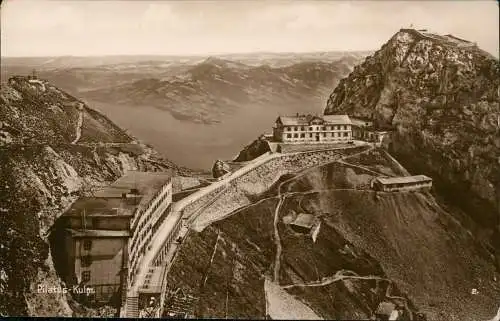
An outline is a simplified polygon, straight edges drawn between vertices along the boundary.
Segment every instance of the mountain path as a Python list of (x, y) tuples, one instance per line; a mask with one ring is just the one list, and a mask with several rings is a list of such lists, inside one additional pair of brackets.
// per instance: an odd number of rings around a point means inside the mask
[(281, 241), (278, 228), (279, 215), (280, 209), (286, 197), (286, 195), (281, 197), (280, 198), (275, 210), (274, 223), (274, 235), (275, 239), (274, 239), (276, 246), (276, 253), (274, 267), (274, 282), (279, 283), (279, 275), (281, 260), (282, 248)]
[[(386, 289), (385, 297), (392, 300), (402, 301), (407, 312), (409, 316), (409, 320), (413, 320), (413, 315), (411, 311), (408, 306), (408, 300), (404, 297), (392, 295), (393, 281), (387, 278), (374, 275), (362, 276), (358, 275), (355, 271), (348, 270), (343, 269), (338, 271), (332, 276), (323, 277), (321, 280), (314, 281), (301, 283), (296, 283), (288, 285), (281, 286), (282, 289), (289, 289), (295, 287), (319, 287), (324, 286), (340, 281), (349, 279), (368, 280), (373, 280), (386, 281), (390, 283)], [(490, 321), (498, 321), (494, 319)]]
[(201, 289), (203, 289), (206, 283), (210, 269), (212, 265), (217, 249), (218, 243), (221, 237), (220, 234), (220, 230), (217, 235), (217, 238), (214, 247), (209, 264), (204, 276), (202, 286), (201, 284)]
[[(316, 287), (325, 286), (330, 284), (336, 282), (346, 279), (351, 279), (374, 280), (381, 280), (391, 282), (389, 279), (378, 276), (371, 275), (367, 276), (360, 276), (356, 273), (352, 271), (348, 270), (339, 270), (332, 276), (323, 277), (320, 281), (314, 281), (303, 283), (298, 283), (282, 286), (283, 289), (287, 289), (295, 287)], [(400, 298), (398, 297), (392, 297), (395, 298)]]

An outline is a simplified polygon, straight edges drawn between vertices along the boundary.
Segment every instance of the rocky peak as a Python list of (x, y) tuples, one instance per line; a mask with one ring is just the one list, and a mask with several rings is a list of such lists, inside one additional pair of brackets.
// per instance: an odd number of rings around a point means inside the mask
[(438, 35), (424, 30), (402, 29), (376, 52), (355, 68), (351, 74), (340, 82), (328, 99), (325, 114), (344, 113), (373, 120), (377, 126), (390, 126), (396, 129), (392, 136), (391, 150), (407, 168), (433, 176), (441, 192), (467, 212), (474, 221), (487, 228), (500, 224), (500, 128), (499, 87), (500, 71), (498, 59), (477, 47), (475, 43), (450, 35)]

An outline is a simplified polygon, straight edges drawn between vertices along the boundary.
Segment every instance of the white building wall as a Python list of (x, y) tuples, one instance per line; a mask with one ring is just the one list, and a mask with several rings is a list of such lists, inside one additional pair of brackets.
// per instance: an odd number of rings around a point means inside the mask
[[(120, 238), (93, 238), (91, 239), (87, 239), (92, 241), (92, 245), (90, 250), (85, 250), (83, 245), (84, 239), (75, 239), (75, 247), (76, 251), (75, 262), (75, 275), (79, 284), (82, 280), (82, 275), (84, 271), (90, 271), (90, 280), (87, 284), (91, 285), (108, 284), (118, 284), (120, 281), (120, 277), (119, 273), (122, 265), (122, 251), (126, 249), (126, 239)], [(82, 266), (81, 257), (84, 256), (91, 256), (91, 262), (90, 266)]]
[(137, 263), (140, 258), (147, 250), (147, 246), (150, 242), (153, 235), (152, 226), (156, 220), (168, 207), (172, 202), (172, 182), (171, 180), (163, 186), (160, 193), (153, 199), (149, 203), (147, 210), (142, 213), (140, 217), (137, 218), (137, 224), (134, 229), (132, 237), (129, 243), (129, 277), (134, 274), (137, 266)]
[(318, 143), (341, 142), (351, 141), (353, 139), (351, 125), (349, 124), (339, 124), (335, 125), (323, 125), (301, 126), (284, 126), (282, 131), (278, 132), (281, 133), (281, 137), (280, 141), (288, 143)]

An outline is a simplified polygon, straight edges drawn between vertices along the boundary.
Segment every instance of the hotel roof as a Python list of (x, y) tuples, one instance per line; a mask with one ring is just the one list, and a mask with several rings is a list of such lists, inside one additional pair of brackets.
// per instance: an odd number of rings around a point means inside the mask
[(417, 175), (413, 176), (395, 177), (386, 178), (380, 177), (376, 178), (376, 180), (385, 185), (388, 184), (394, 184), (417, 183), (421, 182), (432, 181), (432, 178), (429, 177), (424, 175)]
[(307, 228), (311, 228), (314, 224), (314, 219), (315, 219), (314, 215), (310, 214), (300, 213), (297, 217), (291, 224)]
[[(134, 214), (135, 209), (149, 203), (162, 186), (166, 184), (172, 176), (171, 172), (148, 172), (130, 171), (108, 186), (103, 188), (95, 192), (92, 197), (80, 197), (64, 215), (67, 216), (80, 216), (84, 209), (87, 216), (116, 215), (130, 216)], [(124, 193), (127, 197), (123, 198)], [(133, 189), (137, 190), (132, 193)]]
[(333, 124), (352, 124), (352, 123), (348, 115), (326, 115), (322, 117), (325, 121), (325, 122)]
[(114, 215), (131, 216), (136, 207), (139, 203), (141, 199), (140, 197), (134, 198), (121, 198), (116, 197), (112, 198), (96, 197), (82, 197), (73, 203), (71, 207), (63, 216), (80, 216), (83, 210), (85, 210), (85, 216), (99, 216)]
[(131, 189), (137, 189), (140, 195), (146, 195), (150, 190), (159, 188), (166, 183), (172, 176), (172, 172), (151, 172), (129, 171), (110, 185), (101, 189), (94, 194), (95, 197), (121, 197), (123, 193), (130, 193)]
[(351, 117), (350, 117), (352, 124), (356, 126), (363, 127), (369, 127), (373, 125), (373, 121), (367, 120)]
[(311, 115), (295, 115), (293, 116), (282, 116), (278, 117), (277, 121), (280, 121), (284, 125), (288, 126), (293, 125), (310, 125), (313, 120), (319, 120), (322, 122), (329, 124), (352, 124), (352, 123), (348, 115), (326, 115), (322, 117)]

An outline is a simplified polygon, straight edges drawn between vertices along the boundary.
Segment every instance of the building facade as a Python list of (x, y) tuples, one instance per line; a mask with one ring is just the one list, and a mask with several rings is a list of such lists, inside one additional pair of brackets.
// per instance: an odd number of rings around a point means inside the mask
[(170, 176), (155, 192), (154, 195), (140, 205), (137, 209), (131, 223), (131, 229), (132, 235), (129, 246), (129, 256), (130, 260), (129, 265), (128, 282), (133, 284), (140, 260), (147, 250), (147, 246), (150, 242), (152, 237), (166, 217), (171, 213), (172, 201), (172, 180)]
[(84, 286), (93, 291), (83, 299), (93, 303), (105, 303), (110, 301), (115, 295), (118, 300), (119, 290), (126, 286), (131, 279), (134, 271), (133, 267), (146, 250), (145, 245), (149, 241), (154, 230), (169, 213), (172, 201), (172, 172), (142, 172), (130, 171), (112, 184), (96, 192), (90, 197), (81, 197), (72, 206), (59, 220), (58, 226), (62, 227), (64, 244), (63, 273), (66, 284)]
[(297, 115), (293, 116), (281, 116), (277, 118), (273, 131), (273, 139), (278, 142), (289, 143), (346, 143), (352, 141), (352, 123), (348, 115), (326, 115), (322, 117), (310, 115)]
[(361, 140), (378, 144), (381, 144), (384, 139), (389, 133), (389, 131), (380, 130), (374, 128), (373, 123), (371, 120), (356, 118), (351, 117), (352, 125), (352, 132), (353, 138), (357, 140)]
[(89, 288), (90, 292), (83, 291), (79, 297), (80, 301), (85, 301), (91, 303), (106, 303), (111, 301), (113, 297), (118, 295), (121, 283), (125, 263), (126, 263), (128, 231), (91, 231), (93, 232), (66, 229), (66, 245), (68, 262), (73, 268), (74, 273), (71, 277), (70, 282), (66, 279), (68, 284), (78, 285)]

